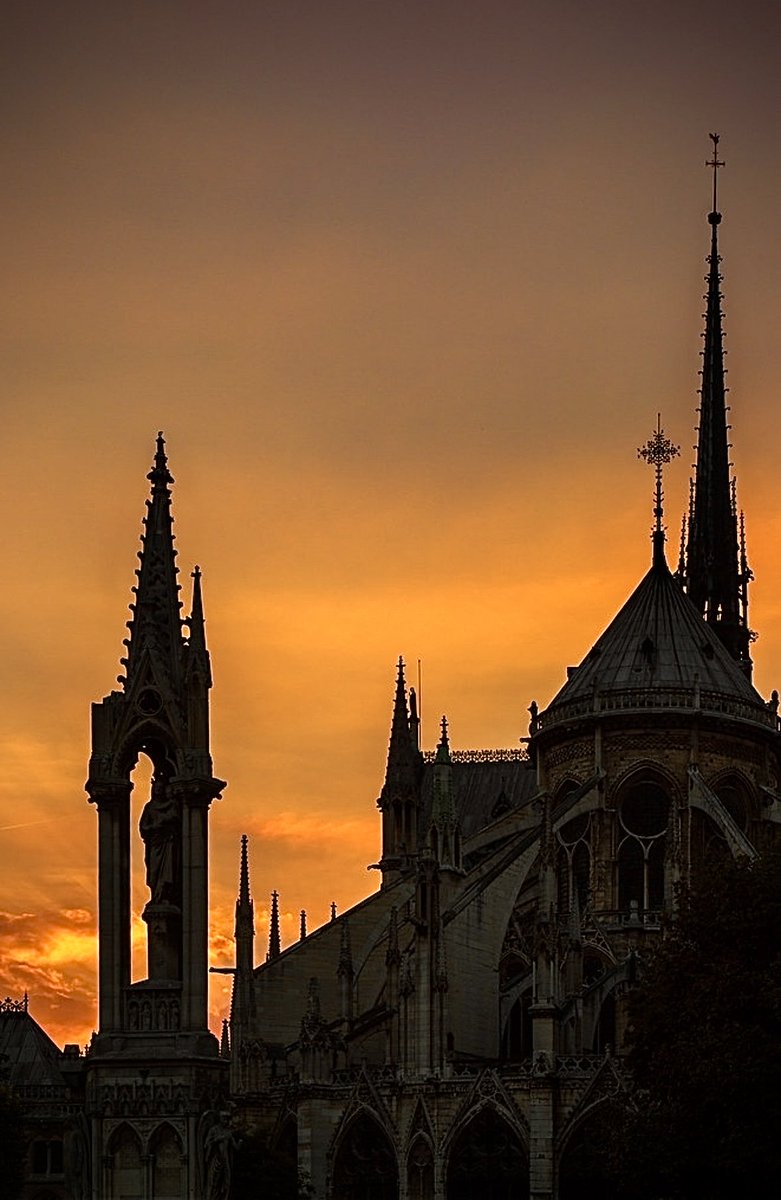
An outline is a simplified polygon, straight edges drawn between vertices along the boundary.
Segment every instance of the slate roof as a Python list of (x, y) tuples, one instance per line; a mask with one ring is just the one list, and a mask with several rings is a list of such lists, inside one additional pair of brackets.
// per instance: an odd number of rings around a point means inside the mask
[(728, 698), (746, 711), (746, 715), (765, 724), (772, 723), (764, 701), (690, 600), (662, 560), (654, 564), (613, 620), (541, 716), (541, 726), (554, 722), (558, 710), (592, 700), (595, 694), (609, 698), (611, 694), (645, 691), (645, 702), (638, 707), (654, 708), (654, 693), (660, 700), (660, 707), (670, 707), (661, 701), (676, 692), (693, 692), (696, 687), (704, 692)]
[(39, 1024), (25, 1011), (7, 1011), (0, 1008), (0, 1065), (12, 1087), (44, 1084), (62, 1086), (65, 1081), (60, 1069), (61, 1052)]
[[(525, 806), (537, 792), (536, 773), (527, 760), (519, 758), (487, 758), (482, 761), (458, 761), (457, 752), (452, 767), (452, 784), (456, 809), (463, 839), (467, 839), (508, 810)], [(424, 837), (429, 825), (433, 795), (433, 763), (426, 762), (421, 786), (424, 813), (421, 830)]]

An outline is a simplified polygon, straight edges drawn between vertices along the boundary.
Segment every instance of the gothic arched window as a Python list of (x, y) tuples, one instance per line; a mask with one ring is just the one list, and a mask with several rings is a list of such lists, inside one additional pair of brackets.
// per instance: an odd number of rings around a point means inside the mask
[(579, 909), (583, 910), (588, 902), (590, 887), (591, 857), (590, 840), (590, 814), (582, 814), (565, 823), (557, 833), (559, 848), (557, 858), (558, 904), (559, 913), (564, 914), (572, 910), (573, 898), (577, 895)]
[(666, 835), (669, 821), (670, 801), (667, 792), (654, 780), (648, 779), (633, 784), (624, 794), (619, 804), (617, 861), (618, 865), (618, 907), (624, 911), (657, 909), (663, 906), (665, 875), (664, 867)]
[(526, 1200), (529, 1194), (529, 1170), (525, 1152), (518, 1136), (504, 1119), (493, 1108), (483, 1107), (465, 1126), (455, 1140), (448, 1157), (446, 1200), (472, 1200), (479, 1196), (481, 1200)]
[(399, 1187), (398, 1171), (395, 1151), (388, 1136), (379, 1123), (365, 1110), (354, 1119), (341, 1139), (334, 1161), (332, 1195), (339, 1200), (397, 1200)]
[(111, 1200), (123, 1200), (127, 1197), (143, 1197), (144, 1182), (143, 1178), (140, 1142), (136, 1134), (128, 1125), (123, 1125), (115, 1134), (110, 1145), (109, 1165), (111, 1173)]
[(177, 1200), (185, 1192), (184, 1164), (181, 1145), (178, 1137), (170, 1125), (166, 1124), (156, 1131), (151, 1146), (153, 1169), (153, 1192), (154, 1200)]
[(407, 1159), (407, 1194), (408, 1200), (430, 1200), (434, 1195), (434, 1163), (433, 1154), (430, 1143), (424, 1136), (418, 1135), (414, 1141), (410, 1149)]

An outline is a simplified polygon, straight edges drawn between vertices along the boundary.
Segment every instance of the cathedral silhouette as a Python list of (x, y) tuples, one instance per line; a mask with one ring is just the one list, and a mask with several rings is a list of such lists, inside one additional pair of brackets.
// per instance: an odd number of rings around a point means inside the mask
[[(206, 646), (199, 569), (194, 570), (188, 616), (183, 617), (171, 515), (171, 478), (163, 436), (158, 436), (120, 687), (93, 706), (88, 791), (99, 829), (99, 1026), (87, 1053), (54, 1047), (21, 1002), (6, 1001), (0, 1013), (0, 1048), (28, 1115), (31, 1143), (25, 1196), (32, 1200), (227, 1200), (235, 1192), (242, 1137), (261, 1141), (290, 1193), (340, 1200), (573, 1200), (585, 1151), (629, 1086), (622, 1056), (627, 1021), (626, 996), (674, 906), (675, 890), (712, 854), (756, 857), (781, 825), (779, 696), (764, 700), (753, 686), (747, 592), (752, 578), (730, 462), (725, 393), (717, 196), (718, 138), (712, 134), (714, 178), (696, 467), (680, 544), (671, 570), (663, 525), (663, 467), (677, 451), (659, 424), (640, 454), (655, 470), (656, 498), (649, 570), (547, 706), (531, 705), (528, 736), (508, 750), (453, 749), (444, 717), (436, 751), (422, 751), (416, 697), (398, 660), (385, 776), (377, 802), (382, 828), (379, 888), (362, 902), (283, 949), (275, 894), (268, 949), (256, 950), (247, 838), (241, 842), (231, 1009), (219, 1043), (207, 1026), (208, 839), (210, 806), (225, 785), (214, 775), (209, 742), (210, 657)], [(153, 779), (139, 825), (146, 865), (148, 980), (131, 978), (130, 929), (131, 774), (142, 753), (153, 762)]]

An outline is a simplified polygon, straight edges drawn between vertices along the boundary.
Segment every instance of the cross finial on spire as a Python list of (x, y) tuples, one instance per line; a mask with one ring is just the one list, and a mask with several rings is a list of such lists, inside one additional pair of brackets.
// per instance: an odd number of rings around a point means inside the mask
[(652, 438), (642, 447), (637, 450), (638, 456), (654, 466), (656, 479), (654, 516), (655, 524), (653, 533), (654, 553), (654, 565), (659, 565), (664, 562), (664, 554), (663, 501), (662, 472), (664, 466), (680, 453), (680, 447), (675, 445), (665, 437), (661, 424), (660, 412), (657, 416), (657, 429)]
[(712, 210), (708, 217), (711, 224), (719, 224), (721, 217), (717, 210), (717, 173), (719, 168), (724, 166), (726, 163), (718, 158), (718, 144), (721, 136), (717, 133), (710, 133), (709, 136), (713, 143), (713, 156), (711, 160), (707, 160), (705, 165), (713, 169), (713, 185)]

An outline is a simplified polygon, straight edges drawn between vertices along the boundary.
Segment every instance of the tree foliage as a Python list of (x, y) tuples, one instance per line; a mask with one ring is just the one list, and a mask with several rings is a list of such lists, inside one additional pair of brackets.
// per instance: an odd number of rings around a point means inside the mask
[(772, 849), (755, 861), (722, 859), (709, 865), (692, 888), (679, 894), (679, 911), (630, 1000), (629, 1066), (636, 1086), (637, 1111), (626, 1114), (613, 1139), (613, 1167), (623, 1193), (637, 1200), (677, 1200), (692, 1197), (714, 1200), (746, 1194), (781, 1194), (781, 851)]
[(264, 1200), (307, 1200), (314, 1192), (298, 1171), (295, 1158), (289, 1147), (272, 1147), (267, 1138), (257, 1133), (248, 1133), (242, 1138), (235, 1157), (231, 1190), (231, 1200), (254, 1200), (262, 1194)]

